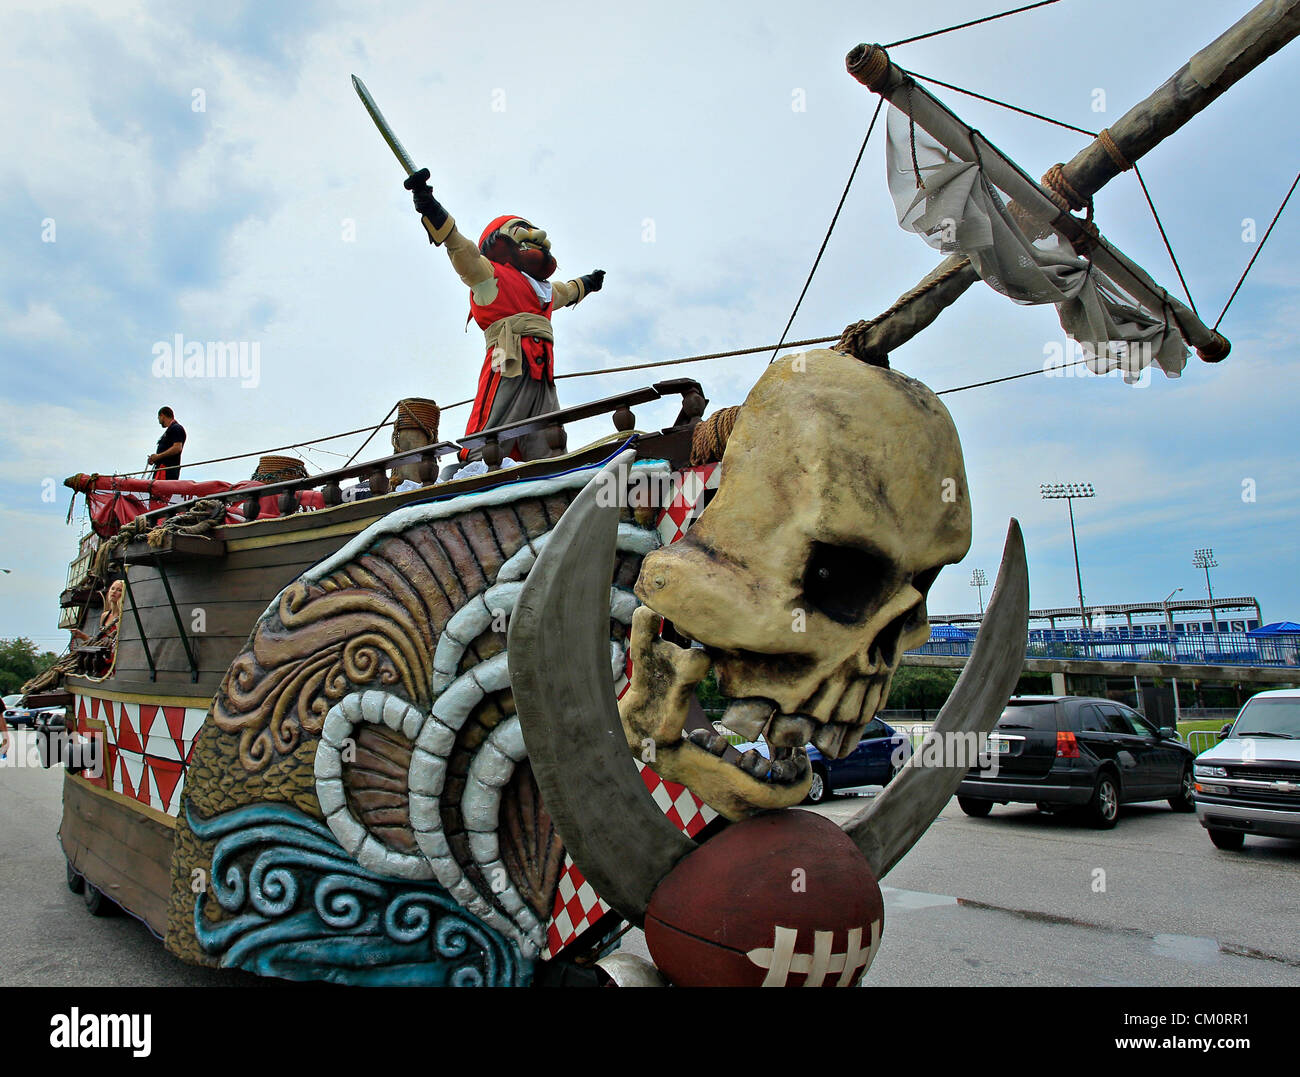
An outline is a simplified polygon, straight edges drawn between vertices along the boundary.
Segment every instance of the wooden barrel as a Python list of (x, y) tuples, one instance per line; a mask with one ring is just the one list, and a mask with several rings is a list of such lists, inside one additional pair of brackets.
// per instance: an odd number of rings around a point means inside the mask
[[(404, 398), (398, 401), (397, 414), (391, 436), (393, 450), (397, 452), (417, 448), (437, 442), (440, 410), (434, 400), (425, 398)], [(395, 483), (407, 480), (423, 483), (431, 481), (436, 477), (436, 462), (424, 464), (417, 460), (410, 460), (395, 467), (393, 471)]]
[(394, 427), (394, 435), (398, 431), (410, 429), (420, 430), (427, 436), (429, 444), (437, 441), (440, 411), (435, 401), (425, 398), (404, 398), (398, 401), (397, 415)]
[(257, 466), (251, 477), (254, 481), (269, 483), (307, 477), (308, 473), (303, 461), (295, 457), (275, 455), (267, 455), (261, 457)]

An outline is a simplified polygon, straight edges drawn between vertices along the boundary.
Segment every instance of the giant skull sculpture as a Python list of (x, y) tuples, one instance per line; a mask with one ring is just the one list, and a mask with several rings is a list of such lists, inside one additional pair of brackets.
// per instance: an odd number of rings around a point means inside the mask
[[(633, 677), (619, 709), (630, 747), (640, 752), (653, 740), (655, 767), (663, 776), (682, 782), (730, 818), (799, 802), (812, 775), (803, 747), (810, 739), (827, 757), (840, 758), (855, 749), (863, 730), (884, 703), (903, 652), (928, 640), (926, 596), (942, 566), (961, 560), (970, 545), (970, 510), (960, 444), (950, 416), (935, 394), (912, 378), (826, 350), (814, 350), (772, 363), (751, 392), (727, 444), (719, 493), (682, 540), (645, 558), (635, 592), (646, 606), (637, 611), (632, 630)], [(751, 750), (736, 765), (722, 757), (726, 741), (705, 731), (683, 737), (687, 703), (711, 664), (729, 704), (722, 722), (753, 741), (761, 734), (771, 747), (772, 763)], [(657, 615), (668, 619), (677, 632), (703, 646), (686, 650), (657, 637)]]

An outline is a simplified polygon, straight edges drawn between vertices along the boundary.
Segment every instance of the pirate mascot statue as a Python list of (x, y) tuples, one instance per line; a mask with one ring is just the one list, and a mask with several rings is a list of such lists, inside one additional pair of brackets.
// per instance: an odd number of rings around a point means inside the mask
[[(574, 305), (603, 285), (603, 269), (571, 281), (550, 282), (557, 265), (545, 232), (519, 216), (500, 215), (485, 227), (477, 246), (456, 229), (455, 221), (435, 198), (428, 183), (429, 171), (423, 168), (409, 176), (403, 185), (414, 194), (414, 203), (431, 242), (444, 247), (458, 276), (470, 289), (470, 315), (485, 333), (486, 351), (466, 435), (559, 409), (554, 382), (551, 314), (554, 309)], [(503, 454), (517, 460), (536, 459), (556, 454), (539, 430), (502, 446)], [(461, 450), (461, 462), (479, 458), (481, 450)]]

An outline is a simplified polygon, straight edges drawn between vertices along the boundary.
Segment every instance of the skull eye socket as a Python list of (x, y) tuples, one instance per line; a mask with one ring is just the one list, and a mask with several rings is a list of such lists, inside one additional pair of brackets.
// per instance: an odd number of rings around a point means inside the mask
[(864, 620), (873, 602), (880, 593), (882, 584), (891, 574), (890, 562), (882, 556), (860, 548), (814, 542), (806, 564), (803, 582), (803, 593), (809, 603), (832, 620), (842, 624), (856, 624)]

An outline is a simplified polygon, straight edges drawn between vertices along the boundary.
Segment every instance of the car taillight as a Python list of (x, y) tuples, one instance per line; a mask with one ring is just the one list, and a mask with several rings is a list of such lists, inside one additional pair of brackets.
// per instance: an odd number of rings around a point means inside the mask
[(1080, 757), (1079, 746), (1072, 731), (1057, 731), (1057, 749), (1056, 754), (1058, 758), (1074, 759)]

